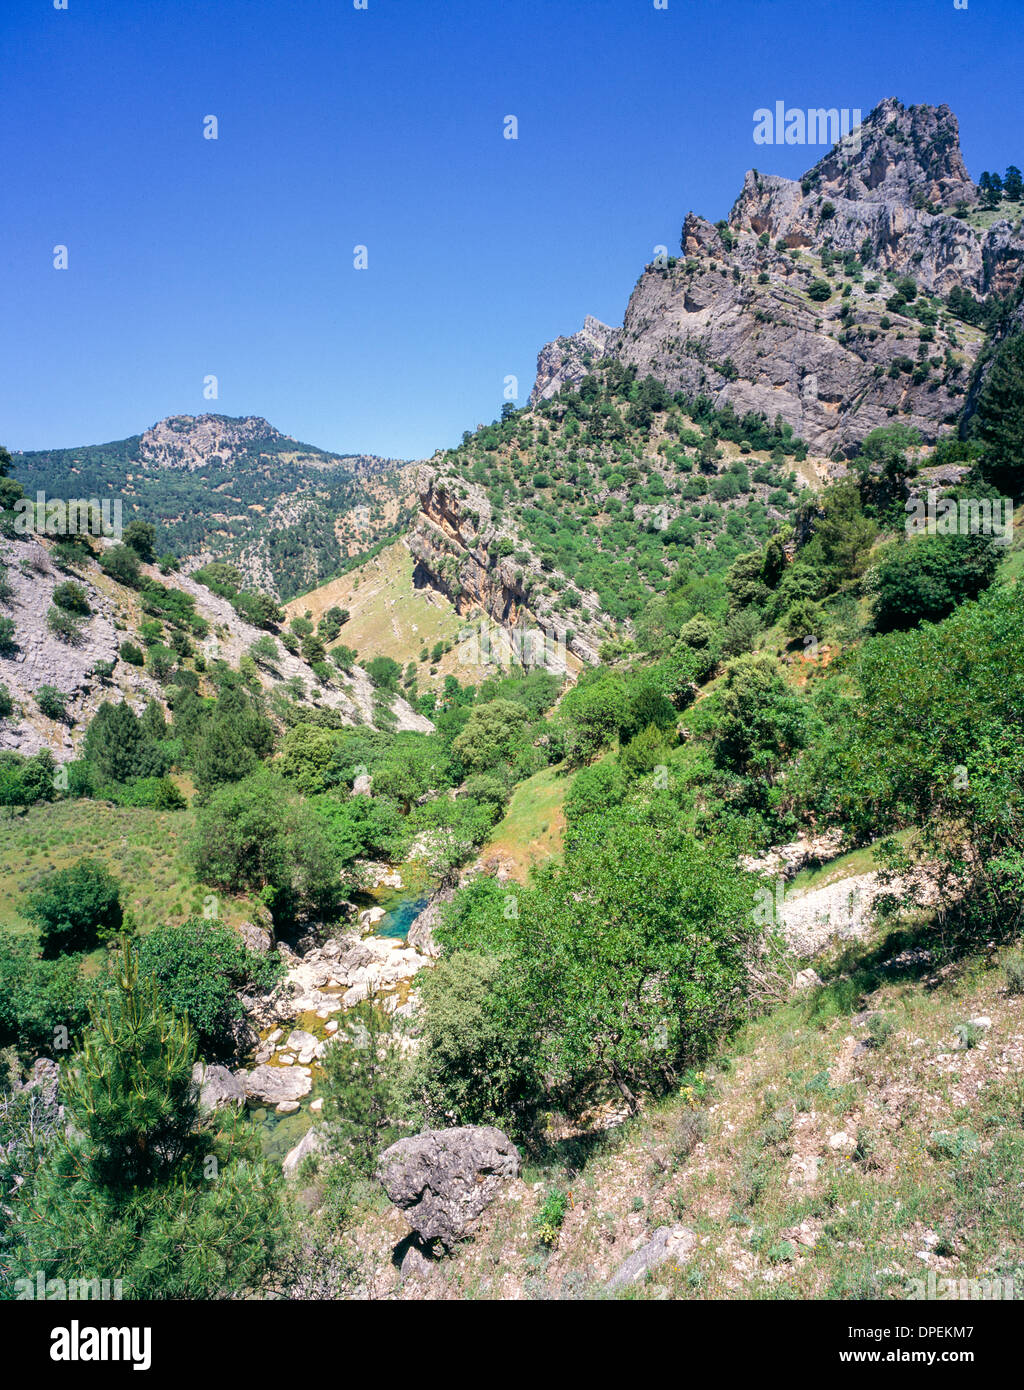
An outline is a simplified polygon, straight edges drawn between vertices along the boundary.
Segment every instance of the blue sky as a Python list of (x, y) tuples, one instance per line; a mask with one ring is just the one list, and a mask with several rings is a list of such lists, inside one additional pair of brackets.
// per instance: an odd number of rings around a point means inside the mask
[[(1, 9), (0, 150), (3, 156), (0, 369), (0, 441), (19, 450), (120, 439), (174, 413), (262, 414), (283, 431), (326, 448), (420, 458), (499, 413), (505, 376), (516, 375), (524, 402), (542, 343), (579, 327), (586, 312), (618, 324), (636, 277), (658, 243), (675, 250), (684, 213), (726, 216), (749, 166), (797, 177), (824, 150), (753, 145), (753, 110), (776, 103), (870, 109), (881, 97), (949, 104), (958, 115), (969, 173), (1024, 163), (1020, 99), (1024, 30), (1021, 0), (971, 0), (965, 12), (948, 0), (729, 0), (576, 0), (370, 0), (363, 11), (345, 0), (70, 0), (64, 12), (47, 0), (6, 0)], [(203, 116), (218, 116), (219, 139), (203, 140)], [(68, 246), (69, 270), (53, 269), (54, 245)], [(218, 376), (219, 399), (203, 400), (203, 379)], [(518, 117), (519, 140), (503, 139), (503, 118)], [(355, 245), (368, 247), (368, 270), (353, 269)]]

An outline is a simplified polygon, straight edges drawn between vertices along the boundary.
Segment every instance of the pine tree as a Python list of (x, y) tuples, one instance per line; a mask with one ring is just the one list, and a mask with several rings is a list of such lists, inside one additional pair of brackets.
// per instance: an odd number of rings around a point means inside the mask
[(126, 701), (116, 704), (104, 701), (88, 727), (83, 744), (83, 754), (102, 779), (119, 783), (146, 776), (161, 776), (166, 770), (166, 762)]
[(141, 718), (141, 729), (146, 736), (155, 741), (167, 738), (167, 725), (161, 704), (151, 697)]
[(985, 469), (996, 479), (1002, 480), (1017, 497), (1020, 493), (1024, 466), (1024, 333), (1019, 333), (1004, 340), (996, 355), (979, 401), (977, 416), (977, 432), (986, 446)]
[(28, 1170), (13, 1202), (11, 1261), (15, 1276), (71, 1279), (120, 1278), (124, 1298), (201, 1299), (255, 1291), (267, 1283), (283, 1235), (281, 1174), (253, 1156), (239, 1132), (215, 1132), (212, 1122), (201, 1120), (192, 1070), (197, 1054), (188, 1024), (161, 1006), (153, 980), (140, 979), (136, 955), (126, 946), (117, 961), (113, 985), (93, 1012), (82, 1048), (62, 1069), (61, 1088), (66, 1124), (45, 1147), (37, 1166)]
[(324, 1113), (332, 1148), (351, 1177), (366, 1178), (373, 1176), (380, 1153), (400, 1135), (396, 1118), (399, 1109), (397, 1080), (400, 1052), (379, 998), (371, 997), (347, 1012), (343, 1027), (327, 1050), (325, 1057)]

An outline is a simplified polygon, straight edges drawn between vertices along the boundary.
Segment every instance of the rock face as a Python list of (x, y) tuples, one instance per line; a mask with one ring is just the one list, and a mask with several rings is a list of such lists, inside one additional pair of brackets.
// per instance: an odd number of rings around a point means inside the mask
[[(979, 197), (962, 161), (957, 120), (948, 107), (909, 106), (889, 98), (872, 111), (858, 131), (837, 145), (798, 182), (751, 169), (727, 223), (714, 227), (691, 212), (681, 235), (682, 261), (647, 267), (632, 294), (621, 329), (600, 335), (600, 355), (615, 357), (689, 395), (708, 394), (717, 406), (781, 417), (818, 452), (848, 455), (869, 431), (898, 419), (930, 441), (951, 424), (963, 402), (980, 338), (970, 330), (938, 320), (927, 356), (943, 360), (927, 374), (900, 369), (918, 347), (918, 320), (885, 307), (893, 288), (882, 279), (880, 293), (868, 294), (865, 284), (888, 273), (912, 277), (920, 289), (943, 297), (956, 286), (977, 295), (1006, 294), (1019, 284), (1024, 266), (1024, 231), (1001, 220), (984, 230), (953, 214), (973, 208)], [(557, 341), (540, 352), (535, 398), (540, 401), (583, 373), (586, 333)], [(857, 255), (865, 267), (864, 281), (822, 303), (805, 294), (811, 279), (820, 277), (822, 252), (830, 256)]]
[(261, 955), (266, 954), (270, 951), (273, 941), (271, 930), (264, 926), (251, 922), (243, 922), (238, 926), (238, 931), (247, 949)]
[(917, 195), (940, 206), (954, 206), (961, 200), (973, 206), (978, 194), (961, 157), (958, 122), (948, 105), (903, 107), (894, 97), (883, 100), (853, 136), (841, 141), (815, 167), (819, 190), (854, 200), (881, 202), (908, 202)]
[(322, 1146), (322, 1139), (319, 1131), (314, 1128), (310, 1128), (299, 1142), (287, 1154), (281, 1163), (285, 1177), (291, 1177), (296, 1174), (304, 1158), (313, 1153), (317, 1152)]
[(427, 957), (438, 958), (441, 949), (434, 936), (434, 928), (439, 920), (442, 905), (451, 900), (455, 890), (447, 890), (436, 895), (410, 925), (407, 937), (408, 944)]
[(461, 614), (481, 610), (508, 631), (523, 633), (518, 655), (525, 665), (545, 665), (554, 672), (566, 670), (565, 650), (588, 663), (597, 661), (598, 596), (571, 583), (566, 586), (577, 598), (571, 630), (539, 589), (541, 570), (540, 560), (528, 553), (526, 558), (501, 554), (503, 540), (511, 539), (492, 519), (491, 503), (483, 489), (458, 477), (449, 477), (433, 466), (422, 465), (418, 477), (420, 513), (407, 541), (416, 563), (413, 582), (439, 589)]
[(37, 1089), (43, 1102), (50, 1107), (57, 1107), (58, 1103), (60, 1071), (58, 1063), (52, 1059), (39, 1057), (34, 1060), (31, 1077), (20, 1089), (26, 1090)]
[(520, 1170), (520, 1152), (500, 1130), (487, 1126), (470, 1126), (441, 1130), (429, 1130), (391, 1145), (381, 1156), (377, 1172), (390, 1200), (399, 1207), (422, 1240), (451, 1246), (468, 1233), (507, 1180), (517, 1177)]
[(591, 364), (604, 356), (609, 345), (614, 341), (620, 330), (610, 327), (592, 316), (586, 315), (582, 329), (570, 337), (560, 337), (545, 346), (538, 357), (536, 380), (529, 399), (530, 406), (554, 396), (567, 384), (578, 385), (586, 374)]

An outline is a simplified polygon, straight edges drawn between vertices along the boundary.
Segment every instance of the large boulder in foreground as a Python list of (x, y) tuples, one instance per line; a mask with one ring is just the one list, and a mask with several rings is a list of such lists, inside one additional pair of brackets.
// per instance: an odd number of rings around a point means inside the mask
[(391, 1145), (381, 1156), (376, 1173), (392, 1202), (399, 1207), (424, 1242), (438, 1241), (449, 1247), (467, 1234), (506, 1181), (519, 1175), (521, 1158), (515, 1145), (499, 1129), (488, 1126), (467, 1126), (440, 1130), (429, 1130)]

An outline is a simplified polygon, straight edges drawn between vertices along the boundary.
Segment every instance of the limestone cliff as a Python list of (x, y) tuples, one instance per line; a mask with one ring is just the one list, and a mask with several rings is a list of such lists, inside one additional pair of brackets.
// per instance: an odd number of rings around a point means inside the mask
[[(750, 170), (727, 222), (714, 226), (692, 213), (686, 217), (681, 238), (682, 258), (647, 266), (632, 293), (621, 329), (602, 335), (599, 350), (690, 395), (707, 394), (716, 405), (780, 416), (816, 451), (848, 456), (870, 430), (898, 419), (932, 441), (956, 422), (982, 341), (982, 334), (954, 319), (939, 300), (957, 286), (977, 296), (1008, 296), (1020, 282), (1024, 265), (1024, 232), (1019, 224), (972, 215), (979, 196), (962, 162), (956, 118), (947, 107), (905, 107), (889, 98), (798, 181)], [(534, 397), (545, 398), (585, 372), (587, 330), (541, 349)], [(893, 300), (896, 277), (911, 277), (922, 298), (932, 297), (925, 319), (911, 301)]]
[(610, 327), (590, 315), (586, 315), (582, 330), (569, 337), (561, 337), (543, 347), (538, 356), (536, 377), (529, 401), (532, 406), (557, 394), (565, 384), (577, 386), (586, 374), (589, 364), (604, 356), (610, 344), (616, 340), (620, 330)]
[(430, 465), (421, 465), (418, 481), (420, 512), (407, 541), (417, 563), (413, 582), (435, 588), (445, 594), (460, 614), (483, 613), (510, 631), (517, 629), (524, 634), (523, 651), (528, 665), (541, 651), (525, 634), (544, 634), (546, 663), (558, 668), (565, 665), (564, 649), (586, 662), (597, 661), (597, 596), (578, 591), (580, 602), (573, 630), (556, 617), (536, 584), (542, 567), (527, 551), (503, 554), (512, 544), (512, 535), (493, 522), (491, 505), (483, 490), (459, 477), (446, 476)]

